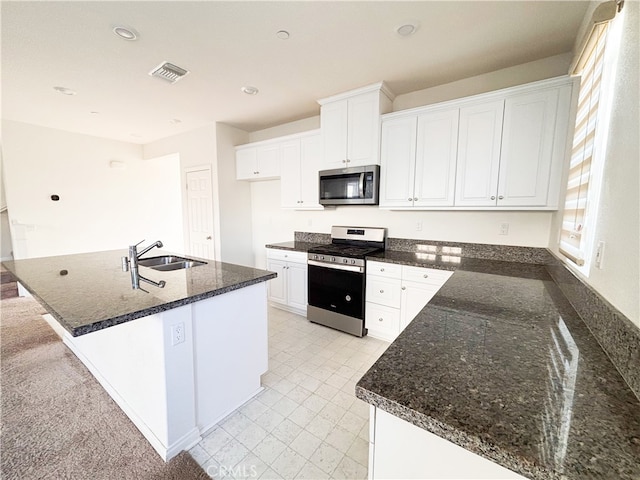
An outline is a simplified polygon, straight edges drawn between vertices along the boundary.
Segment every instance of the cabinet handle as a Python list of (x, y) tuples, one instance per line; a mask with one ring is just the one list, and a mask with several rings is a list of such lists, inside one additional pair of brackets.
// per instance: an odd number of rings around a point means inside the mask
[(382, 290), (381, 288), (380, 293), (383, 294), (384, 292), (383, 288)]
[(383, 318), (382, 317), (378, 319), (379, 322), (383, 322)]
[(408, 198), (408, 201), (412, 201), (412, 198)]
[(423, 277), (424, 278), (428, 278), (428, 274), (424, 274)]
[(384, 268), (380, 268), (380, 271), (383, 272), (384, 272)]
[(206, 237), (207, 240), (211, 240), (212, 238), (212, 236), (210, 235)]
[(406, 286), (402, 286), (401, 290), (402, 288), (402, 290), (406, 290)]
[(497, 198), (500, 200), (504, 199), (504, 196), (501, 195)]
[(414, 197), (413, 200), (416, 201), (419, 199), (416, 197)]
[(497, 198), (494, 196), (489, 197), (492, 199), (490, 200), (494, 200)]
[(347, 160), (342, 160), (342, 163), (347, 163)]

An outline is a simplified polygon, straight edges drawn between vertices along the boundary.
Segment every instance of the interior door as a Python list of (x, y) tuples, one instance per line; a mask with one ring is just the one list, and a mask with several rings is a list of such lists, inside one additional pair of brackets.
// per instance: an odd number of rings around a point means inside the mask
[(187, 185), (188, 224), (189, 234), (189, 254), (208, 259), (214, 259), (212, 191), (211, 169), (208, 168), (200, 170), (189, 171), (186, 173)]

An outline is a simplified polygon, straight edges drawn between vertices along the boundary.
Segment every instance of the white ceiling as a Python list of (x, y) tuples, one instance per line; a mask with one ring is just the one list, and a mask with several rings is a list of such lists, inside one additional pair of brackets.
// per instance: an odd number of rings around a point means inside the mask
[[(395, 94), (402, 94), (570, 51), (589, 2), (581, 1), (486, 1), (358, 2), (184, 1), (14, 2), (2, 1), (2, 118), (142, 144), (217, 121), (253, 131), (319, 114), (318, 99), (384, 80)], [(165, 60), (191, 71), (174, 85), (148, 75), (150, 70)], [(139, 34), (138, 41), (125, 41), (111, 33), (114, 25), (132, 26)], [(419, 21), (418, 32), (407, 38), (395, 34), (395, 28), (409, 21)], [(239, 90), (244, 85), (255, 85), (261, 93), (250, 97)], [(73, 97), (55, 93), (53, 86), (63, 86), (78, 92)], [(291, 33), (288, 40), (277, 39), (276, 32), (283, 29)]]

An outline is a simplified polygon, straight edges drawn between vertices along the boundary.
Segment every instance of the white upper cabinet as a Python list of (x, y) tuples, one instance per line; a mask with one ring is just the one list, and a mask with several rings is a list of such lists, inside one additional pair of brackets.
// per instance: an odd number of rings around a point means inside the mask
[(413, 205), (416, 151), (417, 123), (417, 116), (404, 116), (383, 121), (381, 127), (381, 175), (379, 203), (380, 207), (412, 207)]
[(247, 144), (236, 148), (236, 180), (266, 180), (280, 177), (280, 144), (277, 142), (262, 142), (258, 145)]
[(323, 169), (343, 168), (373, 164), (379, 164), (379, 127), (380, 115), (391, 110), (392, 102), (392, 96), (383, 83), (373, 85), (327, 98), (319, 101), (321, 108), (321, 129), (323, 141), (324, 155)]
[(559, 89), (550, 89), (505, 99), (503, 134), (498, 189), (497, 204), (503, 206), (546, 206), (549, 186), (558, 99)]
[(442, 111), (383, 119), (382, 123), (381, 156), (381, 168), (384, 173), (381, 184), (380, 207), (408, 207), (453, 206), (454, 196), (458, 126), (458, 108)]
[(315, 131), (314, 133), (291, 139), (282, 143), (281, 202), (281, 207), (302, 210), (309, 210), (324, 209), (319, 203), (319, 190), (318, 172), (322, 164), (322, 143), (319, 131)]
[(504, 100), (498, 100), (460, 109), (460, 120), (458, 150), (458, 171), (456, 180), (455, 206), (492, 206), (496, 205), (502, 133), (502, 124), (504, 105)]

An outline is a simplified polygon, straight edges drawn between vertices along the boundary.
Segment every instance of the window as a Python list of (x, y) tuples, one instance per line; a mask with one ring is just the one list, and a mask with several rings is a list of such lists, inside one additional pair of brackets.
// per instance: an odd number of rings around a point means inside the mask
[(600, 185), (599, 178), (602, 174), (608, 131), (608, 114), (615, 67), (615, 60), (617, 56), (617, 43), (608, 39), (612, 34), (613, 26), (609, 21), (615, 14), (615, 8), (610, 18), (606, 21), (596, 23), (573, 72), (581, 76), (581, 80), (563, 216), (560, 234), (560, 252), (583, 271), (587, 275), (595, 231), (595, 225)]

